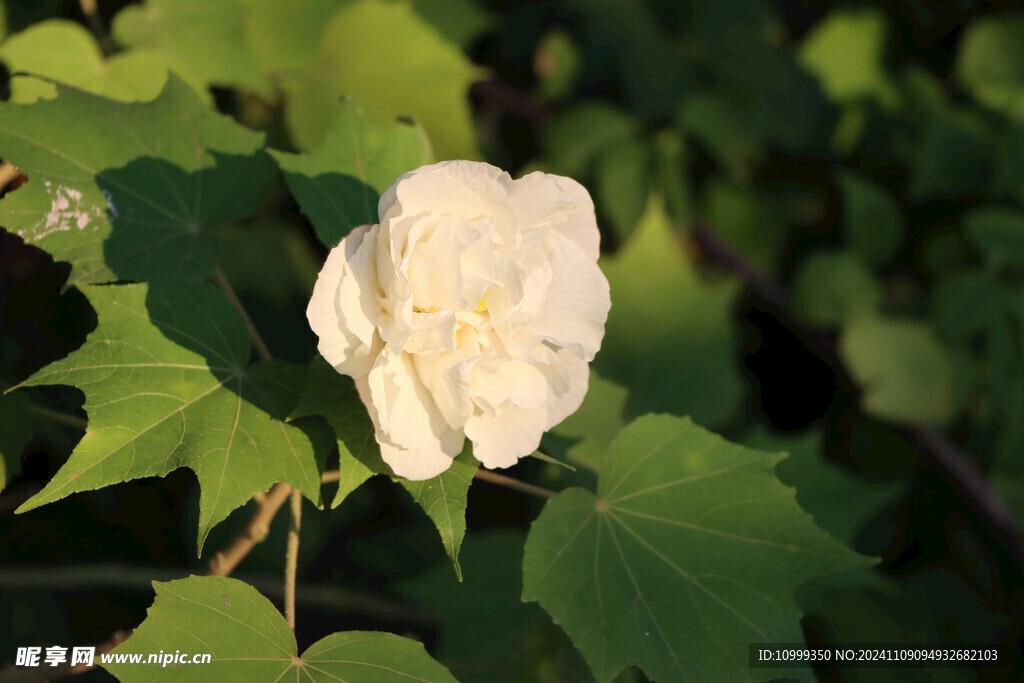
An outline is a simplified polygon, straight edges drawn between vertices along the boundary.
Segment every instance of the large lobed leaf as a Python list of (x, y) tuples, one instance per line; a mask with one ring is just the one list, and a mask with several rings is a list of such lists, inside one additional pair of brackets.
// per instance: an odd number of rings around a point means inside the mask
[(449, 469), (436, 477), (423, 481), (412, 481), (396, 476), (381, 457), (372, 422), (350, 378), (338, 373), (320, 356), (313, 361), (293, 417), (323, 415), (334, 430), (338, 440), (340, 483), (331, 507), (337, 506), (365, 481), (376, 474), (384, 474), (407, 490), (436, 526), (447, 554), (452, 559), (457, 576), (462, 579), (458, 558), (466, 527), (465, 513), (468, 490), (478, 463), (470, 456), (469, 445), (455, 460)]
[(260, 193), (275, 171), (273, 161), (261, 151), (264, 136), (245, 129), (207, 107), (203, 99), (173, 74), (158, 98), (150, 103), (125, 103), (106, 99), (64, 86), (58, 86), (58, 99), (26, 105), (0, 104), (0, 158), (11, 161), (30, 181), (0, 202), (0, 219), (8, 229), (74, 267), (68, 282), (106, 282), (120, 280), (152, 280), (169, 277), (199, 280), (209, 276), (215, 265), (215, 245), (203, 230), (254, 212)]
[[(610, 447), (600, 471), (597, 495), (581, 489), (567, 489), (551, 501), (531, 528), (525, 549), (523, 599), (539, 601), (580, 649), (599, 681), (611, 681), (624, 666), (635, 664), (654, 680), (745, 681), (759, 678), (747, 665), (748, 642), (800, 642), (800, 611), (793, 599), (793, 590), (810, 576), (864, 565), (866, 561), (817, 528), (795, 500), (794, 491), (779, 482), (773, 468), (783, 455), (758, 452), (730, 443), (681, 417), (643, 416), (624, 429)], [(808, 679), (809, 669), (769, 672)]]
[(96, 311), (99, 324), (79, 350), (39, 371), (24, 383), (30, 385), (67, 384), (85, 392), (88, 429), (68, 460), (46, 487), (18, 509), (21, 513), (79, 492), (147, 476), (162, 476), (181, 466), (195, 471), (201, 487), (198, 546), (200, 551), (210, 529), (235, 509), (279, 481), (299, 488), (314, 503), (320, 503), (321, 448), (303, 431), (282, 421), (297, 399), (303, 377), (302, 368), (274, 360), (248, 365), (251, 349), (242, 315), (216, 290), (206, 285), (168, 284), (80, 287)]
[(354, 631), (334, 633), (314, 643), (300, 657), (294, 634), (272, 604), (249, 585), (229, 577), (194, 577), (166, 583), (154, 582), (156, 597), (146, 619), (127, 641), (113, 651), (114, 655), (142, 654), (144, 662), (150, 653), (212, 654), (212, 662), (205, 664), (151, 665), (139, 664), (104, 664), (106, 668), (123, 682), (216, 680), (224, 682), (275, 681), (358, 681), (362, 683), (456, 682), (446, 669), (431, 658), (420, 643), (387, 633)]

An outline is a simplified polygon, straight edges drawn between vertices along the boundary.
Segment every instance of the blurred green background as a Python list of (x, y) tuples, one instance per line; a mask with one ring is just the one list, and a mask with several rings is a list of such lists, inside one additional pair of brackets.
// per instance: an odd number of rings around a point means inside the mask
[[(153, 99), (172, 68), (222, 113), (267, 134), (268, 146), (293, 152), (317, 149), (346, 96), (382, 123), (407, 116), (423, 125), (437, 158), (481, 158), (519, 175), (536, 169), (575, 177), (594, 195), (614, 305), (586, 404), (544, 440), (547, 451), (581, 466), (575, 474), (537, 461), (521, 463), (512, 474), (556, 488), (583, 483), (618, 427), (648, 411), (685, 415), (734, 441), (792, 454), (777, 470), (818, 524), (852, 548), (881, 558), (877, 570), (811, 582), (799, 594), (808, 642), (1001, 642), (1018, 658), (1013, 669), (817, 670), (820, 680), (911, 681), (1020, 680), (1024, 579), (1016, 530), (993, 523), (988, 506), (935, 464), (921, 433), (940, 433), (981, 471), (1017, 520), (1024, 517), (1024, 8), (1013, 2), (899, 0), (837, 3), (794, 0), (561, 0), (548, 3), (504, 0), (161, 0), (103, 3), (89, 16), (76, 1), (5, 1), (0, 49), (5, 97), (21, 103), (56, 95), (51, 79), (126, 101)], [(480, 481), (471, 487), (462, 585), (457, 585), (434, 530), (401, 490), (377, 477), (336, 510), (304, 515), (299, 597), (299, 649), (341, 628), (379, 628), (417, 637), (462, 681), (587, 681), (587, 666), (538, 606), (518, 603), (522, 541), (540, 503)], [(0, 663), (13, 661), (16, 645), (91, 644), (140, 622), (152, 598), (148, 582), (203, 570), (193, 554), (198, 491), (189, 471), (81, 494), (16, 517), (12, 512), (58, 469), (82, 433), (53, 413), (83, 414), (79, 392), (43, 387), (0, 399), (0, 446), (8, 480), (0, 500), (0, 644)], [(305, 364), (315, 349), (303, 309), (325, 249), (280, 178), (265, 193), (258, 216), (216, 229), (224, 268), (276, 356)], [(61, 291), (67, 268), (4, 231), (0, 261), (0, 381), (10, 386), (79, 345), (96, 321), (78, 293)], [(286, 524), (282, 518), (237, 572), (275, 600)], [(244, 508), (213, 532), (206, 547), (222, 547), (248, 519)], [(110, 679), (98, 670), (81, 679)]]

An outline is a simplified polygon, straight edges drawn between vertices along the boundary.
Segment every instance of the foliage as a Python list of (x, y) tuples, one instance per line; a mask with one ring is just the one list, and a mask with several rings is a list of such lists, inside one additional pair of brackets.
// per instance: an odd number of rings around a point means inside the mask
[[(5, 3), (0, 56), (10, 76), (0, 111), (0, 389), (0, 518), (10, 566), (0, 573), (0, 640), (20, 646), (104, 644), (118, 631), (135, 631), (114, 653), (210, 652), (210, 665), (106, 664), (86, 676), (132, 680), (256, 679), (489, 681), (866, 680), (988, 680), (983, 669), (748, 668), (749, 642), (990, 642), (1003, 648), (1005, 680), (1022, 679), (1020, 596), (1024, 483), (1024, 15), (1012, 4), (780, 3), (774, 0), (513, 3), (415, 0), (100, 0), (97, 15), (58, 2)], [(594, 197), (613, 304), (582, 407), (545, 435), (540, 453), (496, 480), (466, 450), (444, 474), (422, 483), (401, 479), (383, 462), (356, 386), (318, 356), (303, 313), (324, 254), (356, 226), (376, 222), (378, 197), (402, 172), (448, 158), (489, 159), (519, 176), (535, 169), (579, 179)], [(297, 605), (293, 629), (274, 604)], [(279, 591), (282, 567), (296, 595)]]

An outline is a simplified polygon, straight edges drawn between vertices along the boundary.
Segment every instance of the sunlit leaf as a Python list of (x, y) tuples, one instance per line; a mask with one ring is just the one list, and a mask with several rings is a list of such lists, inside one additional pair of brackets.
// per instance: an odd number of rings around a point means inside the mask
[(885, 69), (885, 61), (889, 47), (889, 19), (881, 10), (873, 7), (860, 7), (853, 9), (839, 9), (828, 13), (801, 42), (798, 53), (801, 63), (819, 79), (826, 94), (833, 102), (842, 103), (865, 98), (873, 99), (883, 106), (891, 108), (898, 103), (899, 96)]
[[(577, 488), (564, 491), (548, 504), (530, 530), (524, 562), (524, 600), (538, 600), (582, 652), (600, 682), (610, 681), (625, 665), (636, 664), (653, 680), (758, 680), (747, 666), (747, 644), (753, 642), (800, 642), (800, 611), (793, 600), (793, 590), (810, 576), (865, 565), (867, 560), (849, 551), (817, 527), (795, 502), (793, 490), (782, 485), (772, 471), (783, 455), (747, 450), (702, 429), (686, 418), (645, 415), (623, 430), (612, 444), (600, 472), (597, 494)], [(809, 669), (774, 670), (770, 673), (812, 680)]]
[(240, 0), (147, 0), (144, 4), (125, 7), (115, 17), (112, 27), (113, 36), (120, 44), (135, 48), (143, 48), (164, 55), (173, 69), (190, 75), (205, 86), (237, 87), (267, 96), (272, 95), (272, 89), (264, 78), (246, 39), (247, 10)]
[(843, 328), (838, 345), (839, 354), (854, 380), (862, 389), (861, 405), (867, 413), (883, 418), (903, 422), (940, 423), (953, 415), (954, 409), (953, 368), (949, 352), (934, 335), (929, 327), (923, 323), (867, 315), (852, 320)]
[(1018, 121), (1024, 121), (1024, 42), (1020, 39), (1024, 32), (1024, 13), (1002, 13), (976, 17), (967, 23), (959, 40), (954, 71), (956, 78), (970, 89), (978, 100), (1005, 113)]
[(377, 207), (379, 196), (403, 174), (432, 161), (429, 144), (420, 126), (397, 123), (389, 127), (379, 125), (367, 118), (355, 103), (344, 101), (337, 118), (317, 151), (298, 155), (272, 152), (284, 172), (287, 183), (303, 211), (311, 220), (322, 242), (328, 246), (334, 246), (354, 227), (378, 222)]
[(373, 424), (351, 378), (340, 374), (319, 356), (311, 364), (306, 381), (293, 416), (323, 415), (337, 435), (340, 457), (340, 483), (331, 507), (336, 507), (353, 491), (374, 474), (386, 475), (407, 490), (436, 526), (446, 551), (453, 561), (456, 573), (461, 578), (459, 551), (466, 528), (465, 512), (469, 487), (478, 464), (469, 454), (469, 445), (445, 473), (424, 481), (412, 481), (396, 476), (382, 458), (374, 434)]
[(602, 260), (601, 265), (609, 280), (613, 304), (606, 327), (606, 337), (594, 364), (599, 373), (630, 390), (626, 411), (630, 416), (655, 411), (692, 416), (699, 424), (710, 426), (720, 424), (730, 417), (741, 399), (743, 388), (738, 366), (737, 333), (733, 323), (732, 306), (739, 288), (735, 280), (710, 283), (703, 281), (692, 264), (687, 262), (678, 243), (673, 238), (660, 199), (653, 199), (631, 240), (615, 256)]
[[(11, 73), (21, 72), (50, 79), (80, 88), (85, 91), (123, 101), (148, 101), (156, 98), (165, 84), (170, 63), (165, 57), (157, 53), (138, 50), (125, 51), (105, 59), (93, 35), (81, 24), (65, 20), (55, 19), (37, 23), (0, 44), (0, 56)], [(31, 103), (41, 98), (51, 99), (57, 96), (57, 88), (52, 82), (26, 75), (11, 79), (11, 102)]]
[(251, 347), (244, 321), (238, 311), (212, 286), (175, 284), (169, 285), (84, 286), (80, 287), (96, 311), (99, 325), (77, 352), (42, 369), (25, 382), (29, 385), (67, 384), (83, 390), (89, 427), (69, 459), (44, 489), (19, 508), (20, 513), (76, 493), (147, 476), (163, 476), (182, 466), (195, 471), (201, 487), (198, 543), (200, 551), (211, 528), (252, 497), (279, 482), (288, 482), (319, 505), (323, 447), (317, 448), (304, 431), (283, 422), (299, 394), (303, 369), (277, 360), (248, 365)]
[(203, 279), (211, 273), (216, 263), (215, 245), (203, 230), (254, 212), (259, 195), (274, 172), (274, 162), (262, 151), (262, 136), (247, 130), (211, 110), (191, 88), (172, 75), (158, 99), (145, 103), (121, 103), (62, 86), (57, 99), (28, 105), (0, 104), (0, 156), (28, 175), (29, 181), (0, 201), (0, 218), (8, 229), (74, 267), (68, 282), (104, 282), (118, 280), (153, 280), (162, 278)]
[(156, 597), (144, 621), (127, 640), (113, 651), (115, 655), (141, 654), (144, 662), (150, 653), (211, 654), (212, 662), (204, 664), (104, 664), (105, 668), (126, 683), (138, 681), (279, 681), (283, 680), (328, 681), (364, 681), (376, 683), (406, 683), (413, 681), (456, 683), (445, 668), (429, 657), (420, 643), (387, 633), (358, 631), (339, 632), (320, 639), (299, 656), (295, 636), (273, 604), (246, 583), (226, 577), (193, 577), (165, 583), (154, 582)]
[(316, 65), (304, 81), (289, 91), (285, 116), (294, 141), (304, 150), (318, 147), (337, 118), (341, 96), (349, 96), (378, 121), (390, 122), (401, 116), (410, 116), (422, 124), (429, 136), (439, 158), (474, 158), (478, 157), (468, 101), (468, 87), (477, 72), (456, 46), (448, 42), (418, 15), (409, 4), (382, 0), (358, 0), (345, 4), (331, 19), (323, 33)]

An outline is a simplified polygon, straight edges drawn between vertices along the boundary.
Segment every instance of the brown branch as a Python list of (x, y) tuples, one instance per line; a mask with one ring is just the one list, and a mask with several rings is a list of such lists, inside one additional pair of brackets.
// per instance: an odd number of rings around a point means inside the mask
[[(556, 492), (481, 468), (477, 468), (474, 474), (474, 478), (534, 496), (546, 499), (550, 499), (556, 496)], [(330, 470), (323, 473), (322, 478), (322, 483), (332, 483), (340, 480), (340, 470)]]
[(99, 44), (102, 52), (104, 56), (109, 56), (115, 51), (116, 47), (107, 30), (99, 13), (98, 8), (97, 0), (79, 0), (80, 7), (91, 31)]
[(554, 498), (557, 494), (556, 492), (515, 479), (483, 468), (478, 468), (474, 474), (474, 478), (491, 483), (534, 496), (545, 499), (549, 499)]
[(286, 620), (293, 633), (295, 628), (295, 594), (299, 541), (299, 536), (301, 521), (301, 493), (297, 490), (293, 489), (290, 496), (291, 518), (291, 524), (289, 530), (287, 543), (284, 590), (284, 603)]
[(292, 487), (284, 483), (278, 483), (271, 488), (257, 508), (242, 534), (236, 537), (226, 549), (217, 553), (210, 562), (208, 574), (218, 576), (228, 576), (256, 545), (264, 540), (269, 533), (270, 524), (280, 508), (289, 498), (292, 492)]
[(264, 360), (268, 360), (272, 358), (270, 351), (238, 297), (227, 278), (221, 269), (217, 267), (214, 271), (212, 276), (215, 284), (223, 291), (230, 301), (242, 315), (246, 325), (250, 338), (260, 357)]

